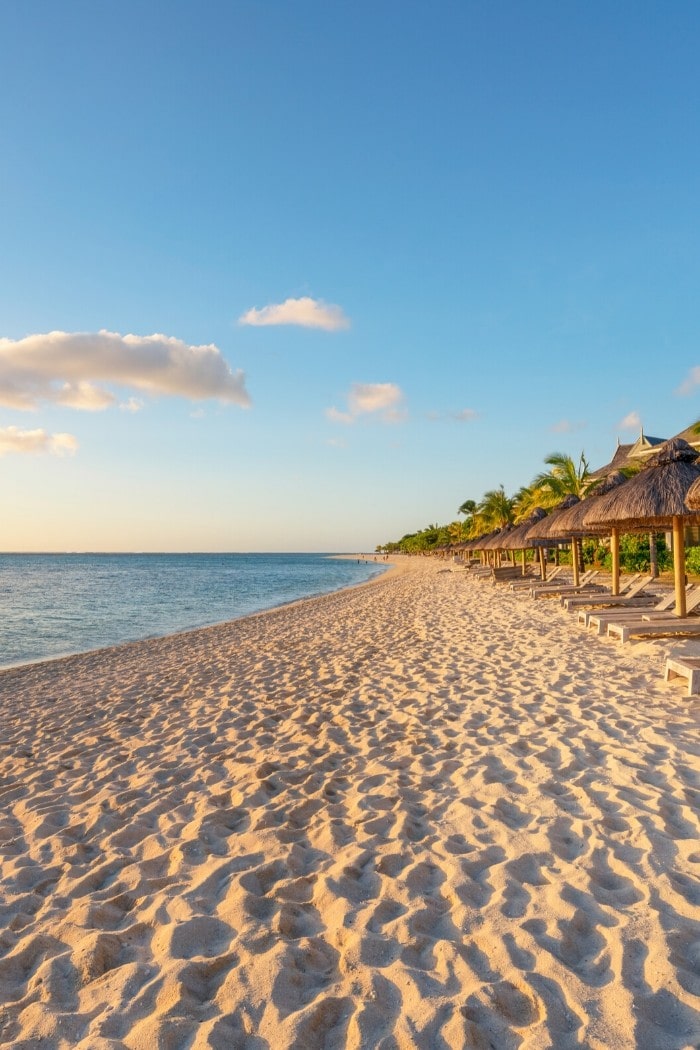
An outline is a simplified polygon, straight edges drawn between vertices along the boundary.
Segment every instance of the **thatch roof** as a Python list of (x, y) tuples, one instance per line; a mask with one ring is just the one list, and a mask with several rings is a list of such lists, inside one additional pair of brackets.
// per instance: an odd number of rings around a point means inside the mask
[(685, 500), (686, 504), (691, 510), (700, 511), (700, 478), (697, 478), (691, 485), (686, 495)]
[(653, 527), (661, 528), (670, 526), (674, 518), (696, 518), (700, 513), (687, 506), (685, 497), (694, 481), (700, 477), (699, 453), (682, 439), (676, 438), (668, 441), (659, 452), (653, 455), (643, 469), (635, 476), (592, 504), (585, 520), (586, 526), (614, 525), (631, 530)]
[(557, 531), (566, 537), (575, 538), (608, 532), (609, 527), (586, 525), (585, 520), (597, 501), (627, 481), (627, 477), (620, 471), (613, 471), (598, 484), (591, 495), (576, 503), (571, 509), (563, 511), (556, 524)]
[(468, 541), (465, 545), (464, 550), (480, 551), (485, 549), (485, 544), (493, 537), (494, 537), (499, 530), (492, 530), (487, 533)]
[(507, 524), (500, 529), (496, 530), (492, 536), (484, 545), (482, 549), (491, 550), (500, 550), (504, 549), (506, 538), (512, 530), (514, 526)]
[(539, 545), (532, 539), (528, 540), (527, 535), (531, 528), (540, 521), (546, 517), (546, 511), (540, 507), (536, 507), (527, 519), (512, 529), (508, 535), (504, 543), (504, 549), (509, 550), (519, 550)]
[(697, 428), (699, 423), (695, 422), (674, 436), (674, 438), (681, 438), (686, 441), (693, 447), (697, 449), (700, 447), (700, 432)]
[(588, 479), (595, 479), (607, 477), (611, 472), (619, 470), (623, 467), (628, 465), (629, 454), (633, 447), (633, 443), (627, 444), (620, 444), (618, 440), (618, 444), (612, 459), (609, 463), (588, 474)]
[(580, 502), (578, 497), (573, 494), (569, 494), (558, 504), (546, 518), (532, 526), (527, 535), (529, 540), (536, 539), (545, 539), (551, 542), (564, 542), (569, 538), (567, 534), (559, 531), (558, 523), (564, 513)]

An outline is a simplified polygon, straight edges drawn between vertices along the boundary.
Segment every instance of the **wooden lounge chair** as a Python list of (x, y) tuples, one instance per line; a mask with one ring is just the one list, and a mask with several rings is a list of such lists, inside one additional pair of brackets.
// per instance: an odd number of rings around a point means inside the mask
[(667, 657), (665, 667), (665, 681), (669, 681), (675, 677), (686, 677), (688, 682), (687, 696), (692, 696), (700, 693), (700, 656), (680, 655)]
[(622, 642), (628, 641), (630, 637), (688, 635), (700, 635), (700, 616), (694, 615), (682, 617), (663, 614), (658, 618), (641, 619), (627, 622), (609, 623), (607, 630), (608, 637), (615, 638)]
[[(605, 634), (609, 623), (646, 622), (658, 618), (664, 619), (668, 616), (675, 602), (675, 594), (672, 590), (651, 607), (630, 606), (625, 608), (587, 609), (579, 610), (577, 621), (585, 626), (594, 628), (599, 635)], [(700, 588), (689, 584), (686, 590), (687, 611), (691, 611), (700, 604)]]
[(494, 584), (499, 583), (511, 583), (520, 581), (524, 581), (533, 585), (539, 580), (539, 576), (530, 570), (523, 576), (521, 566), (510, 564), (493, 568), (491, 579)]
[(642, 605), (648, 602), (652, 605), (655, 600), (653, 596), (645, 596), (641, 593), (652, 581), (653, 577), (650, 575), (643, 577), (639, 574), (635, 574), (622, 584), (618, 595), (614, 595), (609, 591), (595, 595), (584, 595), (562, 596), (561, 603), (567, 610), (573, 612), (579, 607), (585, 605), (593, 606), (618, 605), (624, 605), (639, 597), (642, 601)]
[(551, 585), (555, 578), (560, 580), (566, 567), (564, 566), (557, 566), (549, 571), (546, 581), (540, 577), (535, 579), (524, 577), (513, 580), (509, 583), (509, 589), (514, 591), (527, 590), (533, 588)]
[(600, 575), (598, 570), (589, 570), (580, 577), (580, 581), (578, 586), (571, 584), (566, 584), (547, 586), (547, 585), (537, 588), (532, 588), (530, 592), (531, 596), (536, 599), (540, 598), (561, 597), (562, 595), (577, 594), (590, 589), (590, 591), (600, 591), (600, 585), (594, 582), (595, 578)]

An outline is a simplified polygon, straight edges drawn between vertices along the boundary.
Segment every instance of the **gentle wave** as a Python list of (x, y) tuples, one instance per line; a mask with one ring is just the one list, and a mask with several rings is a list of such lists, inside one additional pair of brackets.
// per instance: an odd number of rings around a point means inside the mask
[(366, 581), (387, 567), (379, 561), (306, 554), (37, 554), (0, 554), (0, 667), (4, 667), (219, 623), (317, 594), (325, 593)]

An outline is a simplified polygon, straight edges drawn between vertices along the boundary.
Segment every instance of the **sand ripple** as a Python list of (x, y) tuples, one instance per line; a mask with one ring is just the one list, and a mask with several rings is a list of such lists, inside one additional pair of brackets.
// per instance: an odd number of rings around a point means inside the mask
[(688, 1048), (700, 1045), (700, 773), (697, 706), (661, 679), (659, 655), (650, 646), (614, 647), (578, 628), (564, 612), (415, 559), (389, 579), (224, 626), (2, 673), (0, 771), (0, 1044), (21, 1048), (367, 1048)]

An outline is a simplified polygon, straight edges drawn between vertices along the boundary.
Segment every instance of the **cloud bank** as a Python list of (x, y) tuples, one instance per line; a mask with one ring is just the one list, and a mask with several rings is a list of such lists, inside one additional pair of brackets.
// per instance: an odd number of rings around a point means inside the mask
[(0, 428), (0, 456), (13, 453), (32, 453), (36, 454), (47, 453), (60, 456), (74, 453), (78, 447), (78, 442), (73, 435), (66, 433), (49, 434), (42, 429), (30, 430), (21, 430), (15, 426)]
[(331, 421), (352, 424), (362, 415), (376, 415), (384, 422), (391, 423), (399, 422), (406, 416), (403, 407), (403, 393), (397, 385), (390, 383), (378, 383), (376, 384), (353, 384), (347, 398), (347, 411), (341, 411), (334, 407), (326, 409), (326, 415)]
[(350, 324), (341, 307), (308, 297), (289, 299), (280, 304), (271, 304), (260, 309), (254, 308), (250, 309), (239, 318), (239, 324), (254, 326), (292, 325), (333, 331), (350, 328)]
[(684, 396), (692, 394), (697, 387), (700, 386), (700, 366), (694, 366), (682, 382), (675, 392), (679, 395)]
[[(106, 384), (135, 389), (150, 395), (178, 396), (196, 401), (212, 399), (245, 407), (250, 405), (243, 372), (232, 372), (216, 345), (191, 346), (177, 339), (160, 334), (147, 336), (125, 335), (102, 330), (96, 333), (69, 333), (58, 331), (28, 336), (17, 341), (0, 337), (0, 404), (16, 409), (33, 410), (42, 402), (49, 402), (85, 411), (101, 411), (120, 402)], [(137, 406), (136, 398), (126, 405)]]

